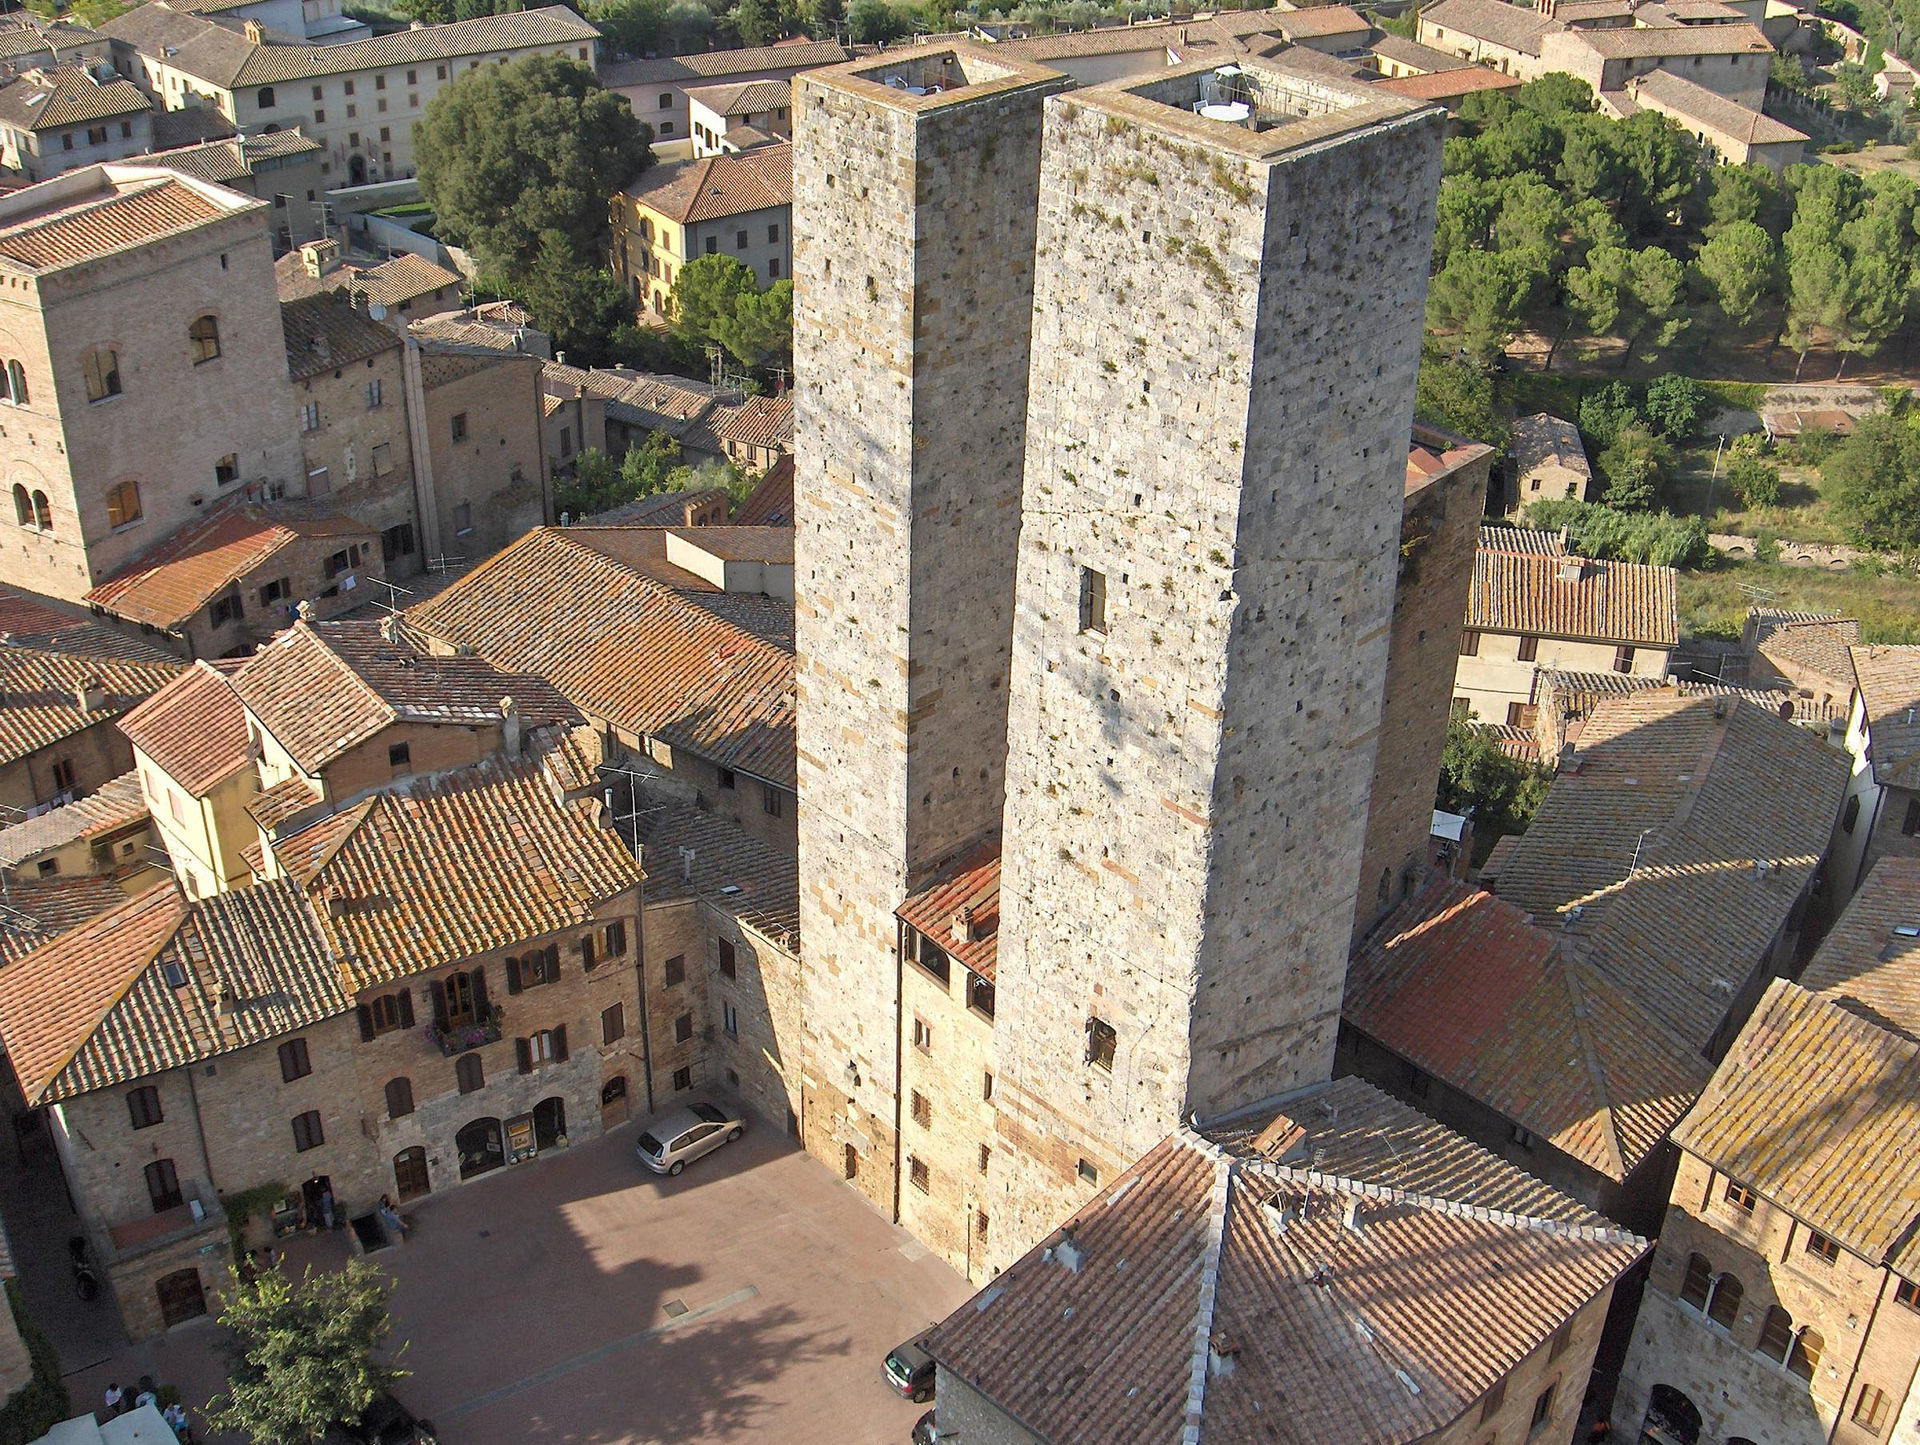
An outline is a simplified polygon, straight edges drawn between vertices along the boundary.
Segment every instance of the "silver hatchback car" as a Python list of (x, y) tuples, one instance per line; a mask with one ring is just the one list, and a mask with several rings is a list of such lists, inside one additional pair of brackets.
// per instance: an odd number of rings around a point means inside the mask
[(744, 1120), (709, 1103), (697, 1102), (686, 1108), (674, 1111), (654, 1121), (637, 1141), (637, 1153), (642, 1163), (655, 1172), (676, 1176), (683, 1171), (687, 1163), (741, 1137), (744, 1130)]

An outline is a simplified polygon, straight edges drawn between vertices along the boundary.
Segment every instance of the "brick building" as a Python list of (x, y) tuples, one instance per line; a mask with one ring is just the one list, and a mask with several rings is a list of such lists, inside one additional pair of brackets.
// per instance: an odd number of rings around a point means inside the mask
[(1850, 649), (1860, 641), (1858, 620), (1834, 615), (1783, 611), (1778, 609), (1750, 607), (1743, 625), (1742, 650), (1746, 657), (1749, 683), (1791, 692), (1796, 700), (1845, 715), (1853, 695), (1856, 677)]
[(116, 720), (166, 683), (179, 671), (175, 665), (121, 660), (6, 646), (0, 648), (0, 811), (10, 820), (35, 815), (95, 792), (129, 769), (132, 758), (116, 727)]
[(1247, 1115), (1171, 1134), (930, 1332), (926, 1346), (939, 1363), (936, 1401), (941, 1434), (983, 1445), (1028, 1445), (1096, 1439), (1440, 1442), (1444, 1445), (1571, 1438), (1614, 1287), (1647, 1245), (1356, 1080), (1341, 1080)]
[(1913, 1200), (1920, 1185), (1910, 1141), (1920, 1120), (1920, 946), (1910, 934), (1920, 910), (1920, 860), (1888, 858), (1877, 864), (1800, 982), (1775, 981), (1675, 1137), (1682, 1158), (1616, 1403), (1615, 1418), (1650, 1440), (1684, 1445), (1742, 1438), (1768, 1445), (1854, 1445), (1913, 1438), (1920, 1425), (1920, 1261), (1913, 1240)]
[(323, 147), (294, 128), (269, 133), (210, 139), (159, 151), (142, 159), (141, 164), (166, 168), (232, 189), (271, 205), (274, 251), (282, 254), (325, 232), (322, 192), (327, 188), (320, 169)]

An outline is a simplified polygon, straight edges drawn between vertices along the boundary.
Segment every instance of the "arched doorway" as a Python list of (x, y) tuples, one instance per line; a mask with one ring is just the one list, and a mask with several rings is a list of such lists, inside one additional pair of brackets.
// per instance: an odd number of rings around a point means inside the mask
[(618, 1075), (603, 1084), (600, 1094), (603, 1128), (609, 1129), (627, 1120), (629, 1107), (627, 1081), (625, 1075)]
[(457, 1132), (455, 1142), (460, 1161), (460, 1178), (465, 1180), (502, 1166), (505, 1161), (502, 1127), (499, 1118), (486, 1117), (472, 1120)]
[(1649, 1407), (1643, 1421), (1640, 1445), (1698, 1445), (1702, 1427), (1700, 1411), (1684, 1393), (1666, 1384), (1655, 1384), (1651, 1391)]
[(426, 1194), (431, 1190), (425, 1150), (418, 1145), (402, 1151), (394, 1157), (393, 1164), (397, 1200), (403, 1203)]
[(566, 1134), (565, 1106), (563, 1098), (553, 1096), (537, 1102), (533, 1111), (536, 1153), (556, 1146)]
[(169, 1327), (206, 1314), (206, 1305), (203, 1286), (197, 1269), (188, 1268), (160, 1277), (155, 1286), (163, 1324)]
[(363, 156), (356, 154), (349, 157), (349, 180), (351, 185), (358, 186), (365, 184), (367, 179), (367, 163)]

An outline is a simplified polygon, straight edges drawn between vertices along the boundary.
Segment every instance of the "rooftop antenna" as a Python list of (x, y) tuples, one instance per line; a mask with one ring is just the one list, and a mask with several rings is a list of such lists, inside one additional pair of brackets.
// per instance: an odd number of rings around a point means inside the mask
[(1637, 870), (1639, 860), (1645, 841), (1649, 835), (1657, 832), (1657, 825), (1643, 829), (1638, 835), (1629, 868), (1629, 876)]

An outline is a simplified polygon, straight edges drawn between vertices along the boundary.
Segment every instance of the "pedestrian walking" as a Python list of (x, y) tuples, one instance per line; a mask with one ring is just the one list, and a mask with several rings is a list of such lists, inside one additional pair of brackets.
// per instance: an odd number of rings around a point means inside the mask
[(396, 1210), (388, 1196), (382, 1194), (378, 1207), (378, 1212), (384, 1226), (403, 1241), (409, 1236), (410, 1228)]
[(110, 1382), (104, 1391), (104, 1401), (106, 1413), (109, 1418), (117, 1417), (122, 1412), (122, 1407), (125, 1395), (121, 1387), (115, 1382)]
[(334, 1227), (334, 1200), (330, 1187), (323, 1187), (319, 1201), (323, 1225), (326, 1230), (331, 1231)]

